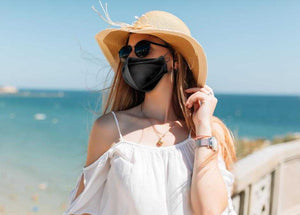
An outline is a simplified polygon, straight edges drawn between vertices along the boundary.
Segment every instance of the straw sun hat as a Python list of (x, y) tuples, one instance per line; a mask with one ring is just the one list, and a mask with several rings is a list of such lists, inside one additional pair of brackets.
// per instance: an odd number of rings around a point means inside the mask
[(144, 14), (140, 17), (134, 17), (137, 19), (133, 24), (129, 24), (121, 22), (113, 22), (110, 18), (107, 10), (107, 6), (104, 8), (100, 0), (100, 4), (105, 15), (105, 17), (93, 7), (92, 7), (98, 14), (101, 18), (111, 25), (117, 26), (120, 28), (108, 28), (98, 33), (95, 37), (104, 55), (110, 64), (114, 71), (116, 71), (119, 63), (118, 51), (125, 45), (129, 33), (147, 34), (155, 36), (160, 38), (168, 43), (184, 57), (188, 64), (199, 87), (204, 87), (207, 75), (207, 69), (206, 56), (203, 49), (196, 39), (192, 37), (189, 29), (182, 20), (170, 13), (162, 11), (150, 11)]

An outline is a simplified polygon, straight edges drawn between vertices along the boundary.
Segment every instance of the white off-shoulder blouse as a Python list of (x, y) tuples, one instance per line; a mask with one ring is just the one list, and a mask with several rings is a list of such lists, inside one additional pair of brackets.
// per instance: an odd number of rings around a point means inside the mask
[[(88, 213), (92, 215), (192, 215), (190, 196), (190, 191), (193, 168), (195, 143), (190, 131), (188, 138), (181, 142), (171, 146), (159, 147), (149, 146), (129, 141), (124, 140), (122, 136), (117, 118), (114, 112), (112, 111), (120, 136), (120, 141), (116, 143), (93, 163), (83, 168), (74, 188), (69, 194), (67, 207), (63, 215), (78, 214)], [(232, 203), (231, 195), (234, 176), (231, 172), (227, 170), (224, 162), (221, 156), (218, 156), (218, 164), (228, 191), (228, 206), (222, 215), (236, 215)], [(82, 193), (74, 200), (74, 198), (77, 192), (82, 174), (83, 174), (85, 187)]]

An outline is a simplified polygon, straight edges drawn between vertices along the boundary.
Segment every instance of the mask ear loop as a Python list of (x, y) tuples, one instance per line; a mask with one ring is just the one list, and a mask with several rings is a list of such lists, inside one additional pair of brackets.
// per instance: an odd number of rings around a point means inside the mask
[(175, 74), (177, 73), (178, 69), (175, 69), (175, 63), (177, 60), (177, 58), (175, 56), (175, 50), (171, 47), (173, 46), (170, 46), (167, 42), (167, 44), (169, 47), (169, 51), (171, 52), (173, 60), (173, 70)]
[(178, 69), (175, 69), (175, 62), (179, 61), (177, 60), (177, 56), (175, 56), (175, 52), (172, 48), (171, 52), (172, 50), (173, 62), (173, 70), (176, 75), (178, 71)]
[[(166, 42), (165, 41), (166, 45), (170, 48), (168, 48), (172, 55), (173, 61), (173, 70), (175, 74), (178, 72), (178, 69), (175, 69), (175, 62), (177, 62), (177, 58), (175, 56), (175, 52), (173, 48)], [(168, 52), (167, 53), (162, 56), (165, 57), (166, 56)], [(167, 60), (166, 63), (168, 62)]]

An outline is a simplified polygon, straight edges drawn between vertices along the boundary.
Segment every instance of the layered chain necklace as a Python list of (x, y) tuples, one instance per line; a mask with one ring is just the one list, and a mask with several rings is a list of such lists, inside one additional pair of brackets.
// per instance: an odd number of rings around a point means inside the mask
[(163, 141), (162, 139), (169, 131), (171, 129), (177, 124), (176, 121), (172, 123), (173, 125), (162, 135), (156, 130), (153, 124), (149, 118), (145, 116), (145, 115), (142, 109), (142, 103), (141, 106), (141, 111), (145, 119), (146, 117), (147, 119), (151, 124), (153, 129), (159, 138), (159, 139), (156, 144), (158, 147), (162, 146), (164, 142)]

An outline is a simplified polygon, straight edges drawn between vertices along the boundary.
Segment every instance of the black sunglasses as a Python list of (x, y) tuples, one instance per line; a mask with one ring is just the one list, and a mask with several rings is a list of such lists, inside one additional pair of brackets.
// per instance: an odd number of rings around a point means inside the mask
[[(137, 57), (141, 58), (146, 57), (149, 53), (150, 49), (150, 45), (152, 44), (160, 46), (171, 49), (171, 48), (169, 45), (165, 44), (161, 44), (146, 40), (141, 40), (134, 46), (134, 50)], [(127, 58), (131, 52), (132, 50), (132, 46), (128, 45), (127, 45), (123, 47), (119, 50), (119, 57), (122, 62), (125, 62)]]

